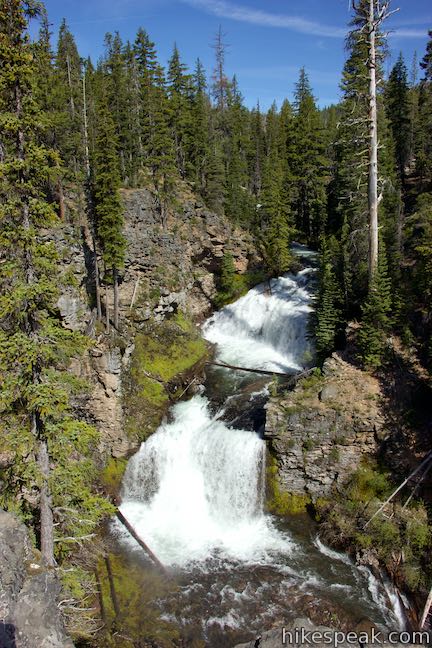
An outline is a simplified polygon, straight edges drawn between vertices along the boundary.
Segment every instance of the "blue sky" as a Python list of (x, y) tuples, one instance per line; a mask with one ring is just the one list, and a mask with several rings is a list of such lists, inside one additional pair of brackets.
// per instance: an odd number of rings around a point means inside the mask
[[(199, 55), (209, 73), (212, 69), (214, 52), (210, 47), (220, 24), (228, 42), (226, 66), (228, 75), (236, 74), (247, 105), (251, 107), (259, 100), (262, 107), (267, 109), (274, 99), (279, 105), (285, 97), (291, 98), (299, 68), (304, 65), (311, 80), (315, 96), (322, 107), (338, 100), (339, 94), (338, 86), (345, 56), (344, 39), (350, 15), (348, 0), (45, 0), (55, 37), (64, 16), (75, 36), (81, 56), (90, 55), (95, 61), (102, 55), (105, 32), (118, 30), (124, 40), (133, 40), (139, 25), (147, 30), (156, 44), (160, 61), (165, 65), (176, 41), (184, 62), (191, 66)], [(432, 29), (432, 0), (392, 0), (392, 10), (399, 6), (399, 11), (390, 18), (386, 26), (394, 31), (389, 36), (390, 58), (385, 67), (389, 69), (401, 50), (404, 54), (409, 70), (415, 50), (421, 60), (425, 51), (428, 29)]]

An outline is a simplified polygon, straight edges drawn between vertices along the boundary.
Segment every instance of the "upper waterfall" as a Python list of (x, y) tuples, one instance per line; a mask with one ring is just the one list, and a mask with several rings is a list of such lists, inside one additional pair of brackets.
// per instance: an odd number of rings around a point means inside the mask
[(203, 326), (203, 334), (206, 339), (217, 345), (218, 358), (225, 362), (241, 366), (285, 372), (297, 372), (310, 363), (312, 356), (311, 345), (307, 336), (307, 325), (311, 309), (313, 268), (307, 268), (295, 275), (287, 275), (256, 286), (240, 299), (217, 312)]

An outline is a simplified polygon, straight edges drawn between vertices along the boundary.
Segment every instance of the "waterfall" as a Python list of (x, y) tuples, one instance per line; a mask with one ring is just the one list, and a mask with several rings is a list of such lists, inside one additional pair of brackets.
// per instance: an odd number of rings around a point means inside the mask
[(295, 275), (287, 275), (256, 286), (240, 299), (216, 313), (207, 321), (203, 328), (204, 338), (217, 345), (219, 358), (223, 361), (236, 365), (279, 371), (297, 372), (310, 363), (312, 356), (310, 345), (307, 335), (307, 324), (311, 310), (312, 286), (315, 269), (307, 268)]
[(265, 443), (253, 432), (229, 428), (219, 419), (211, 415), (208, 400), (203, 396), (196, 396), (190, 400), (177, 404), (173, 409), (174, 420), (161, 426), (130, 461), (124, 479), (122, 512), (164, 564), (180, 566), (207, 559), (254, 561), (267, 560), (273, 551), (289, 551), (290, 541), (278, 533), (263, 512), (264, 482), (262, 478), (265, 454)]
[[(130, 461), (124, 478), (122, 513), (164, 564), (181, 566), (210, 560), (269, 562), (279, 553), (289, 554), (293, 544), (288, 535), (277, 532), (272, 520), (263, 511), (264, 494), (265, 444), (254, 432), (229, 427), (217, 416), (212, 416), (209, 400), (202, 394), (172, 407), (172, 421), (164, 424), (141, 447), (139, 451)], [(306, 333), (307, 323), (310, 310), (312, 271), (310, 267), (296, 275), (288, 275), (257, 286), (244, 296), (211, 317), (203, 327), (203, 336), (217, 345), (218, 358), (224, 361), (249, 367), (292, 372), (300, 369), (311, 358)], [(124, 541), (135, 542), (124, 534)]]

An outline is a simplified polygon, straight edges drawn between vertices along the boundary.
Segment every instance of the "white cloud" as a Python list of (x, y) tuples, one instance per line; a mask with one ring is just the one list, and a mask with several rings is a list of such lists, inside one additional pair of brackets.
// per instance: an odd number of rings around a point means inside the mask
[[(261, 10), (238, 5), (225, 0), (180, 0), (180, 1), (213, 14), (220, 17), (256, 25), (260, 26), (282, 28), (304, 34), (322, 37), (339, 38), (344, 38), (347, 33), (347, 29), (328, 25), (324, 25), (301, 17), (284, 14), (271, 13)], [(391, 31), (389, 35), (401, 38), (421, 38), (427, 35), (427, 28), (423, 30), (419, 29), (398, 29)]]
[(192, 6), (203, 9), (221, 17), (262, 26), (285, 28), (301, 33), (318, 36), (327, 37), (340, 38), (345, 36), (346, 30), (341, 28), (323, 25), (300, 17), (281, 14), (273, 14), (257, 9), (240, 6), (224, 0), (180, 0)]

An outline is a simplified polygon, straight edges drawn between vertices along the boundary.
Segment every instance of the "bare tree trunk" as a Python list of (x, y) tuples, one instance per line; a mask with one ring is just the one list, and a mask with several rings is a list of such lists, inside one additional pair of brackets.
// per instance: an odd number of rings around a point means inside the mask
[(52, 500), (48, 483), (49, 475), (49, 458), (46, 440), (41, 440), (39, 444), (38, 459), (38, 464), (43, 480), (40, 492), (40, 500), (39, 504), (40, 514), (40, 530), (41, 552), (44, 563), (49, 566), (55, 566), (56, 564), (54, 557), (54, 529), (52, 507)]
[(369, 170), (368, 200), (369, 206), (369, 279), (371, 282), (378, 265), (378, 144), (377, 121), (376, 75), (376, 28), (374, 0), (369, 0), (368, 33), (369, 59), (368, 58), (369, 78), (369, 133), (370, 137)]
[(110, 319), (109, 298), (109, 289), (108, 284), (106, 284), (105, 288), (105, 292), (106, 312), (106, 333), (109, 334), (110, 332)]
[(90, 177), (90, 170), (89, 147), (88, 131), (87, 112), (86, 89), (86, 73), (84, 68), (83, 80), (82, 78), (83, 100), (83, 115), (84, 137), (85, 161), (87, 179), (91, 178)]
[(65, 221), (65, 207), (64, 198), (63, 185), (61, 179), (59, 178), (57, 185), (57, 194), (59, 205), (59, 216), (61, 221)]
[(75, 116), (75, 106), (72, 89), (71, 70), (69, 54), (66, 57), (67, 70), (68, 82), (70, 93), (70, 101), (71, 113), (73, 119)]
[(112, 269), (113, 280), (114, 302), (114, 326), (118, 331), (119, 327), (119, 302), (118, 279), (118, 270), (114, 265)]
[(93, 249), (94, 274), (95, 276), (95, 292), (96, 302), (97, 316), (98, 322), (102, 320), (101, 295), (99, 270), (97, 256), (97, 252), (96, 239), (94, 235), (92, 235)]
[(105, 561), (107, 572), (110, 589), (110, 592), (114, 610), (116, 619), (120, 616), (120, 608), (115, 587), (109, 556), (105, 556)]

